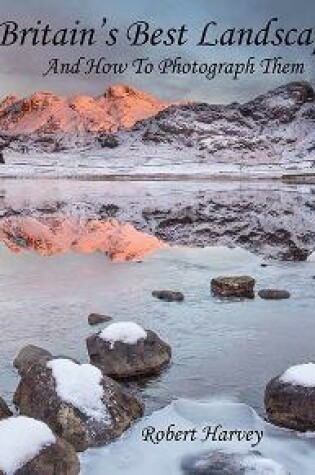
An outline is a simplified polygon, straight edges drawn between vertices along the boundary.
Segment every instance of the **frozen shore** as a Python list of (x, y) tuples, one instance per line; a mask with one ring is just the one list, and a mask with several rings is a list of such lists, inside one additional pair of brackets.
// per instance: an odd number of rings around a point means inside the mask
[(192, 153), (189, 149), (175, 150), (162, 144), (158, 147), (126, 143), (116, 150), (76, 150), (53, 153), (35, 151), (25, 154), (14, 151), (7, 151), (5, 165), (0, 166), (0, 178), (15, 179), (60, 179), (114, 181), (135, 181), (210, 180), (238, 180), (243, 181), (281, 179), (283, 175), (299, 175), (308, 176), (313, 174), (311, 166), (313, 162), (313, 158), (285, 163), (281, 160), (267, 158), (252, 162), (239, 159), (235, 161), (219, 161), (207, 159), (202, 152)]

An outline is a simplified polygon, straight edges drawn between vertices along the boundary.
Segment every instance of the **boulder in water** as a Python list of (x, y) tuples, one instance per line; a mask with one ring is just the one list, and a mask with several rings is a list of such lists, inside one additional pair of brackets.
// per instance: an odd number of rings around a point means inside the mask
[(143, 411), (143, 405), (137, 398), (130, 394), (117, 383), (102, 374), (100, 370), (94, 366), (88, 364), (80, 365), (70, 359), (54, 358), (48, 361), (42, 360), (31, 365), (22, 377), (14, 396), (14, 401), (22, 415), (35, 418), (45, 422), (57, 435), (65, 439), (79, 451), (83, 451), (89, 447), (103, 445), (112, 441), (124, 432), (134, 420), (141, 416)]
[(165, 290), (156, 290), (152, 292), (152, 296), (164, 301), (171, 302), (175, 301), (179, 302), (184, 300), (184, 296), (182, 292), (177, 291)]
[(285, 427), (303, 432), (308, 431), (315, 431), (315, 364), (309, 363), (291, 367), (287, 371), (271, 380), (267, 385), (265, 392), (265, 405), (267, 416), (269, 421), (279, 426)]
[(27, 474), (36, 475), (52, 474), (61, 475), (78, 475), (80, 472), (80, 463), (75, 450), (70, 443), (57, 437), (56, 443), (44, 449), (32, 460), (23, 466), (17, 473), (17, 475), (29, 475)]
[(25, 374), (30, 367), (34, 364), (45, 363), (52, 359), (53, 357), (51, 353), (44, 349), (33, 345), (27, 345), (21, 349), (17, 356), (14, 360), (13, 365), (18, 371), (21, 376)]
[(169, 345), (160, 339), (158, 335), (152, 331), (144, 329), (138, 325), (132, 322), (118, 322), (108, 326), (105, 330), (91, 336), (87, 340), (87, 347), (91, 363), (99, 368), (103, 373), (115, 379), (139, 378), (156, 374), (158, 374), (161, 370), (171, 359), (171, 349)]
[(91, 313), (88, 318), (88, 324), (92, 326), (107, 322), (111, 321), (112, 319), (112, 317), (105, 315), (104, 315), (97, 313)]
[(278, 300), (289, 299), (291, 295), (287, 290), (269, 289), (263, 289), (258, 292), (259, 297), (265, 300)]
[(220, 297), (229, 297), (250, 298), (254, 298), (254, 293), (255, 279), (249, 276), (222, 276), (212, 279), (211, 284), (211, 289), (213, 294)]

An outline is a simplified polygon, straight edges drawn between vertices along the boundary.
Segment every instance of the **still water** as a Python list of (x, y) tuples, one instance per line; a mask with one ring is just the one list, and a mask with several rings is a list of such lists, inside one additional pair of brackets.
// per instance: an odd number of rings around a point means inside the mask
[[(231, 424), (265, 424), (248, 406), (264, 417), (263, 402), (264, 387), (268, 380), (291, 365), (315, 360), (314, 344), (315, 322), (314, 316), (315, 260), (312, 256), (307, 262), (269, 262), (267, 267), (261, 267), (262, 259), (243, 250), (220, 247), (202, 249), (175, 247), (156, 252), (139, 262), (112, 263), (102, 254), (83, 255), (72, 253), (50, 257), (42, 257), (28, 251), (17, 255), (0, 246), (0, 394), (10, 401), (18, 379), (11, 362), (21, 347), (30, 343), (42, 346), (53, 353), (71, 356), (83, 362), (88, 360), (84, 339), (94, 331), (87, 323), (88, 313), (95, 312), (110, 314), (114, 320), (131, 320), (155, 331), (172, 346), (173, 354), (172, 364), (158, 377), (132, 389), (138, 392), (146, 407), (146, 418), (140, 424), (154, 422), (166, 425), (180, 418), (182, 424), (187, 425), (192, 417), (197, 417), (197, 424), (222, 412)], [(120, 441), (107, 448), (88, 451), (82, 458), (82, 474), (104, 474), (103, 467), (110, 467), (109, 475), (145, 475), (150, 458), (160, 454), (161, 449), (147, 448), (149, 456), (139, 465), (131, 456), (138, 442), (140, 451), (145, 449), (139, 439), (140, 429), (137, 425)], [(251, 301), (220, 301), (211, 295), (209, 288), (211, 278), (221, 274), (249, 274), (257, 279), (256, 289), (274, 287), (288, 289), (292, 294), (291, 300), (265, 302), (258, 297)], [(279, 429), (275, 438), (282, 443), (278, 451), (279, 457), (293, 444), (292, 453), (296, 453), (295, 462), (289, 466), (293, 475), (314, 474), (307, 467), (314, 454), (310, 441), (286, 436)], [(151, 296), (152, 290), (163, 288), (184, 291), (185, 301), (181, 303), (167, 303), (156, 300)], [(171, 451), (166, 465), (158, 465), (152, 473), (174, 475), (180, 472)], [(302, 451), (304, 455), (303, 472), (295, 471)], [(275, 445), (267, 439), (266, 455), (275, 455), (269, 448)], [(181, 446), (176, 453), (179, 458), (188, 448)], [(186, 409), (185, 415), (177, 413), (183, 404)], [(227, 406), (217, 400), (231, 401)]]

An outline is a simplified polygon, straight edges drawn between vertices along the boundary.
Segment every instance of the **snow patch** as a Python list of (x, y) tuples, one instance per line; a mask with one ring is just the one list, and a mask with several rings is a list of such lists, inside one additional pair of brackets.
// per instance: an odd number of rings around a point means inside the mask
[(242, 464), (245, 470), (244, 473), (249, 475), (253, 473), (253, 474), (258, 475), (288, 475), (288, 472), (281, 465), (274, 461), (269, 459), (264, 458), (260, 458), (253, 456), (249, 455), (249, 456), (245, 458)]
[(293, 385), (297, 385), (307, 387), (315, 387), (315, 363), (307, 363), (305, 364), (297, 365), (289, 368), (288, 370), (284, 372), (280, 379), (284, 382), (289, 383)]
[(272, 109), (275, 108), (288, 108), (293, 107), (295, 106), (295, 102), (293, 98), (280, 96), (276, 96), (270, 96), (266, 101), (268, 107)]
[(59, 397), (64, 401), (70, 403), (86, 415), (97, 420), (110, 420), (110, 416), (102, 400), (103, 394), (103, 388), (101, 384), (103, 377), (101, 371), (92, 365), (88, 364), (79, 364), (67, 359), (55, 359), (48, 362), (47, 366), (52, 370), (57, 386), (56, 390)]
[(117, 341), (127, 344), (135, 344), (141, 339), (147, 339), (147, 332), (139, 325), (133, 322), (119, 322), (108, 325), (98, 336), (111, 344), (112, 349)]
[(0, 470), (6, 473), (6, 475), (13, 475), (16, 471), (29, 462), (39, 454), (41, 450), (55, 443), (56, 439), (49, 427), (43, 422), (23, 416), (13, 417), (0, 421)]

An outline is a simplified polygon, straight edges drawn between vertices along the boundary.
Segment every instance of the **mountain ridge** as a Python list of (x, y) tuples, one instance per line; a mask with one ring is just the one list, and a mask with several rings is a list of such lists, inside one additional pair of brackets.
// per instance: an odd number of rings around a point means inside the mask
[(17, 151), (56, 152), (76, 150), (87, 151), (99, 150), (100, 156), (110, 160), (113, 156), (111, 149), (115, 148), (115, 156), (128, 157), (132, 160), (145, 162), (145, 157), (163, 153), (168, 159), (169, 164), (178, 159), (180, 154), (188, 154), (196, 164), (219, 164), (229, 163), (242, 164), (297, 163), (303, 167), (315, 167), (315, 92), (309, 83), (301, 81), (289, 83), (260, 95), (242, 104), (234, 102), (228, 105), (218, 105), (194, 102), (168, 103), (160, 101), (152, 96), (125, 85), (110, 86), (104, 94), (94, 97), (81, 95), (68, 98), (61, 98), (51, 93), (39, 92), (24, 100), (9, 96), (0, 103), (0, 133), (4, 142)]
[(253, 159), (257, 161), (270, 160), (273, 156), (286, 159), (308, 159), (315, 156), (315, 92), (309, 83), (301, 81), (289, 83), (260, 95), (250, 101), (240, 104), (235, 102), (228, 105), (216, 105), (204, 103), (193, 103), (171, 106), (161, 111), (152, 118), (148, 118), (136, 124), (126, 133), (122, 131), (118, 134), (123, 137), (132, 135), (143, 143), (165, 144), (176, 147), (187, 147), (195, 150), (217, 162), (246, 161)]
[(95, 97), (87, 95), (76, 95), (69, 97), (58, 95), (51, 92), (38, 91), (25, 98), (19, 98), (13, 95), (6, 96), (0, 103), (0, 131), (12, 134), (50, 133), (63, 132), (67, 133), (80, 132), (116, 132), (120, 127), (128, 128), (138, 121), (154, 115), (170, 104), (160, 100), (149, 94), (126, 85), (115, 85), (108, 88), (104, 94)]

